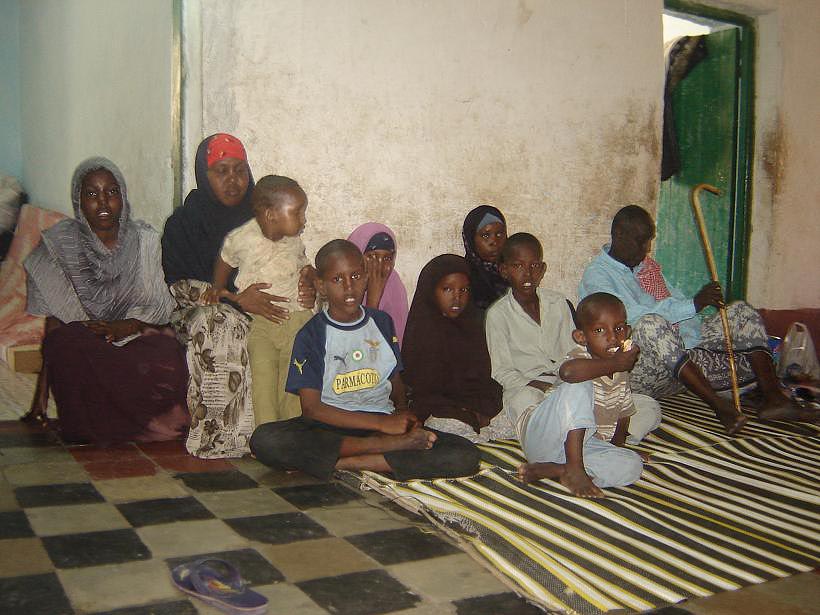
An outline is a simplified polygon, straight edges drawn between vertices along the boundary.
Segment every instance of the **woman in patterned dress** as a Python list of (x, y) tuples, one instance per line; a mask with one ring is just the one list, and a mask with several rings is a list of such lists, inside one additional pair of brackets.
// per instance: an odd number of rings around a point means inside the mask
[[(288, 309), (276, 303), (277, 297), (263, 292), (264, 284), (253, 284), (240, 292), (237, 303), (206, 305), (215, 260), (226, 234), (252, 218), (250, 196), (254, 184), (243, 143), (231, 135), (219, 133), (204, 139), (198, 148), (195, 160), (196, 189), (191, 191), (183, 204), (167, 219), (162, 239), (163, 265), (166, 280), (177, 303), (172, 322), (181, 341), (185, 344), (190, 375), (187, 398), (191, 416), (191, 426), (186, 444), (187, 451), (202, 458), (239, 457), (249, 452), (248, 441), (255, 427), (251, 391), (252, 384), (247, 349), (247, 337), (251, 318), (263, 317), (276, 322), (286, 317)], [(316, 293), (307, 281), (300, 281), (300, 297), (312, 307)]]

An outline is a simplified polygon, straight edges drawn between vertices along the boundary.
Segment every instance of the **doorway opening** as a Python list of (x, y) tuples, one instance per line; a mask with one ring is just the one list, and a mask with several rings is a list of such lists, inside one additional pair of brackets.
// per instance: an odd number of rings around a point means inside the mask
[(679, 0), (666, 0), (663, 19), (664, 38), (667, 55), (667, 82), (664, 118), (664, 156), (656, 220), (658, 229), (655, 255), (670, 282), (689, 296), (693, 296), (710, 278), (689, 198), (691, 188), (700, 183), (708, 183), (720, 189), (722, 194), (718, 197), (705, 192), (702, 197), (703, 211), (722, 286), (728, 300), (745, 298), (749, 231), (748, 203), (750, 198), (753, 112), (753, 69), (755, 33), (753, 20), (740, 15)]

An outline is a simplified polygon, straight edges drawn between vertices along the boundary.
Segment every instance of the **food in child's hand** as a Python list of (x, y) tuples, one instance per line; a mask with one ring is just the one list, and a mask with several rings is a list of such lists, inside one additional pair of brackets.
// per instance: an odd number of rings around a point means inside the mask
[[(633, 344), (631, 339), (626, 339), (622, 343), (620, 348), (625, 352), (631, 350)], [(614, 347), (607, 350), (610, 353), (616, 353), (619, 349), (618, 347)]]

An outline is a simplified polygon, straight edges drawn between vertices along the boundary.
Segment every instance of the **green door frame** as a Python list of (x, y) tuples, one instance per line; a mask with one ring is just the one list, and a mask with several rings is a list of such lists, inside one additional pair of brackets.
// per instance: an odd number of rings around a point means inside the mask
[(724, 289), (728, 299), (745, 299), (747, 290), (750, 223), (749, 208), (752, 192), (752, 167), (754, 147), (754, 69), (757, 33), (755, 20), (747, 16), (687, 0), (664, 0), (664, 7), (669, 10), (732, 24), (739, 28), (737, 56), (739, 60), (737, 110), (737, 143), (734, 159), (735, 174), (733, 207), (731, 214), (731, 223), (733, 239), (729, 248), (728, 276), (730, 281), (729, 288)]

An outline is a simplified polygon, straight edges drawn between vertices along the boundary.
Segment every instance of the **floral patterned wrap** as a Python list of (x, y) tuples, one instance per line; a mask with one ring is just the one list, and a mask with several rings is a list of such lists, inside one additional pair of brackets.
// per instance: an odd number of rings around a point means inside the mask
[(188, 406), (192, 415), (186, 447), (191, 454), (203, 458), (240, 457), (250, 452), (248, 443), (255, 426), (251, 390), (251, 373), (247, 349), (247, 340), (250, 324), (249, 318), (226, 304), (205, 305), (201, 299), (210, 284), (200, 281), (187, 279), (178, 281), (169, 287), (178, 307), (172, 315), (172, 324), (181, 343), (185, 345), (187, 361), (190, 376), (187, 395)]

